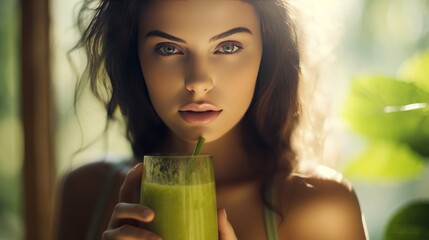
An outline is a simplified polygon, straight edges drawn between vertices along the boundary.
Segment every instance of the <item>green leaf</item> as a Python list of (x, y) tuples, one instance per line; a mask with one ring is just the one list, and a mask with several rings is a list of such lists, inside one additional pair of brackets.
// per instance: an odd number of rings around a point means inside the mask
[(421, 154), (427, 156), (429, 155), (429, 93), (416, 86), (414, 83), (401, 81), (385, 76), (357, 77), (353, 82), (350, 92), (345, 100), (342, 110), (342, 115), (350, 127), (355, 131), (373, 139), (379, 138), (395, 140), (409, 144), (412, 148)]
[(389, 222), (385, 234), (385, 240), (420, 240), (429, 239), (429, 200), (425, 201), (419, 201), (413, 202), (398, 210), (393, 216)]
[(343, 171), (345, 176), (349, 178), (365, 180), (365, 181), (378, 180), (404, 180), (414, 178), (420, 175), (424, 169), (424, 165), (422, 157), (410, 149), (408, 145), (402, 143), (386, 140), (380, 140), (370, 143), (367, 149), (355, 157), (349, 165)]
[(403, 64), (399, 73), (399, 76), (406, 81), (412, 82), (424, 90), (429, 92), (429, 51), (421, 52), (417, 54), (413, 57), (405, 62)]

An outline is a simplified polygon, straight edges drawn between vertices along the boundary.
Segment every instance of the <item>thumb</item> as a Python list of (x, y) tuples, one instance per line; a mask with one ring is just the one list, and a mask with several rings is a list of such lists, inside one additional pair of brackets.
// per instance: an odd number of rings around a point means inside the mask
[(139, 192), (138, 190), (140, 187), (142, 176), (143, 170), (144, 172), (144, 167), (142, 163), (139, 163), (128, 172), (122, 185), (120, 191), (119, 201), (122, 202), (134, 203), (138, 203), (139, 201)]
[(219, 209), (218, 210), (218, 217), (219, 235), (219, 239), (222, 240), (237, 240), (234, 230), (227, 218), (227, 214), (225, 209), (223, 208)]

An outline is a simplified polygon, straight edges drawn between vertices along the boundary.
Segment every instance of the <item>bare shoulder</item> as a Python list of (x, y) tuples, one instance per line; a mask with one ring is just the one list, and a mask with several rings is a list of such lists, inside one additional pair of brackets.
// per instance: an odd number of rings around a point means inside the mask
[[(115, 167), (113, 163), (104, 161), (98, 161), (93, 163), (87, 164), (73, 170), (66, 174), (61, 180), (59, 188), (58, 206), (56, 216), (56, 234), (57, 239), (85, 239), (85, 235), (99, 200), (100, 193), (103, 189), (103, 185), (108, 178), (112, 178), (111, 174), (114, 173), (114, 169)], [(116, 182), (112, 182), (114, 188), (117, 184)]]
[(287, 235), (288, 239), (331, 240), (365, 240), (365, 229), (361, 211), (357, 197), (350, 183), (344, 179), (342, 175), (336, 171), (327, 167), (311, 164), (313, 165), (303, 165), (288, 177), (284, 179), (280, 189), (280, 195), (282, 210), (284, 214), (284, 221), (280, 226), (280, 230), (281, 234)]

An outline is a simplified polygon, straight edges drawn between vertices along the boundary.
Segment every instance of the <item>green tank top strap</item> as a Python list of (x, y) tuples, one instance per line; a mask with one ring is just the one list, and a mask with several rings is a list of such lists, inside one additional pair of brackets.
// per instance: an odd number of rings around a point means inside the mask
[[(271, 209), (266, 206), (264, 206), (264, 211), (265, 225), (267, 236), (267, 240), (278, 240), (277, 228), (276, 217), (276, 213)], [(268, 190), (268, 198), (269, 202), (272, 202), (273, 197), (274, 193), (274, 189), (272, 185)]]
[(112, 163), (112, 167), (109, 170), (101, 188), (100, 193), (96, 207), (93, 214), (91, 222), (86, 235), (86, 240), (95, 240), (102, 221), (103, 214), (107, 206), (109, 196), (111, 195), (116, 178), (117, 174), (120, 170), (127, 162), (127, 160), (124, 160)]

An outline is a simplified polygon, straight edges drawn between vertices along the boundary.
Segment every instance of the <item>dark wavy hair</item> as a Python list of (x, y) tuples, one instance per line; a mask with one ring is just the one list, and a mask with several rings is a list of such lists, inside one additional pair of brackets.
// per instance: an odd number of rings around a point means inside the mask
[[(101, 0), (95, 8), (90, 8), (97, 1), (91, 0), (85, 0), (78, 16), (78, 22), (82, 35), (75, 48), (84, 48), (87, 54), (88, 64), (80, 82), (89, 81), (92, 91), (98, 99), (106, 105), (108, 120), (114, 119), (115, 110), (120, 109), (127, 125), (127, 136), (131, 144), (134, 156), (141, 159), (144, 154), (153, 153), (164, 140), (168, 131), (167, 127), (157, 115), (150, 101), (138, 58), (138, 20), (142, 10), (150, 1), (140, 0)], [(291, 135), (297, 123), (299, 109), (298, 86), (300, 75), (300, 61), (297, 38), (288, 5), (282, 0), (244, 0), (252, 5), (260, 17), (263, 46), (263, 53), (253, 99), (251, 104), (243, 119), (246, 148), (250, 151), (255, 151), (264, 156), (258, 164), (262, 168), (265, 181), (264, 189), (272, 182), (274, 174), (280, 168), (290, 172), (294, 166), (295, 156), (291, 146)]]

